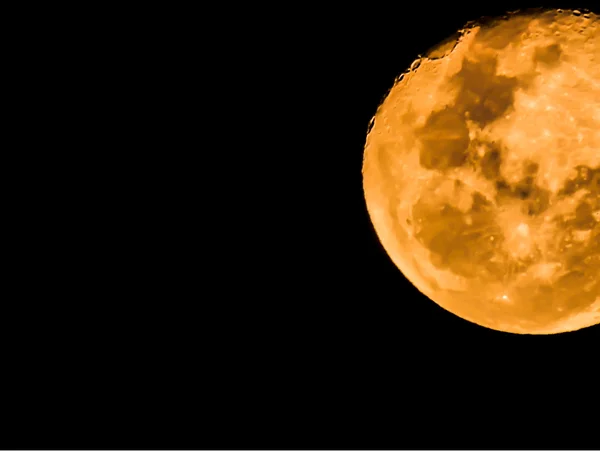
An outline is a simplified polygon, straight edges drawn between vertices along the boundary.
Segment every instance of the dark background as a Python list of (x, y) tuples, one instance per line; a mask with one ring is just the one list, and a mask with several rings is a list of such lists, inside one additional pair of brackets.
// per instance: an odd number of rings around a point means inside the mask
[[(0, 437), (0, 448), (214, 449), (547, 448), (599, 446), (594, 427), (597, 387), (598, 327), (557, 336), (519, 336), (492, 331), (461, 320), (421, 295), (402, 275), (381, 247), (368, 216), (362, 192), (362, 153), (370, 119), (394, 81), (416, 57), (481, 15), (499, 15), (526, 5), (485, 3), (471, 5), (418, 3), (269, 8), (215, 12), (116, 10), (38, 13), (42, 28), (25, 21), (12, 40), (38, 52), (20, 52), (25, 62), (12, 68), (28, 81), (12, 90), (27, 94), (24, 111), (41, 116), (44, 126), (26, 124), (15, 152), (26, 163), (8, 191), (18, 214), (10, 215), (10, 242), (21, 250), (7, 267), (7, 309), (3, 317), (6, 419)], [(96, 30), (89, 41), (82, 30)]]

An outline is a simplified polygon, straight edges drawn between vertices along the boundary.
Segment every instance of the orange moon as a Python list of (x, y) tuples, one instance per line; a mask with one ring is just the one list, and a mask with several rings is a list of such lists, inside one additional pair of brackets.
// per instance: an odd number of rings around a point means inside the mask
[(576, 330), (600, 323), (600, 18), (592, 13), (567, 10), (533, 10), (469, 23), (453, 39), (449, 39), (416, 60), (406, 72), (398, 78), (374, 116), (366, 140), (362, 172), (364, 193), (368, 212), (381, 243), (398, 269), (427, 297), (458, 317), (491, 329), (520, 334), (552, 334)]

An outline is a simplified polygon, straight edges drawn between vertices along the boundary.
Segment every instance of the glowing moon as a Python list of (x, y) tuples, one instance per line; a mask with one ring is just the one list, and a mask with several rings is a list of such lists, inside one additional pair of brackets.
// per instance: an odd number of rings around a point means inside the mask
[(397, 81), (375, 115), (366, 141), (363, 168), (363, 187), (369, 214), (385, 250), (404, 275), (425, 295), (449, 311), (469, 321), (500, 331), (530, 334), (549, 334), (574, 330), (600, 323), (600, 18), (577, 11), (539, 10), (512, 14), (491, 21), (468, 24), (457, 40), (445, 42), (415, 63)]

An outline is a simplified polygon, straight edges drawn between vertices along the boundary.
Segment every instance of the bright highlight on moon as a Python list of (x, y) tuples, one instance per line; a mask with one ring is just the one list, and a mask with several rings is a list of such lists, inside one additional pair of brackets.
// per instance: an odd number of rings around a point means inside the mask
[(600, 18), (596, 14), (557, 10), (538, 10), (509, 14), (505, 17), (468, 24), (457, 39), (447, 41), (416, 61), (397, 81), (375, 114), (366, 142), (363, 166), (363, 186), (368, 211), (380, 241), (397, 267), (423, 294), (457, 316), (491, 329), (522, 334), (550, 334), (575, 330), (600, 323)]

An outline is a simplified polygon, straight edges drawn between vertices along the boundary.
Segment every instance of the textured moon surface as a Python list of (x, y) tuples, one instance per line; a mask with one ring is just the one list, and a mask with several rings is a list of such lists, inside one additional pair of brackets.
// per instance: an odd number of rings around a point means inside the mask
[(414, 62), (406, 73), (400, 76), (375, 114), (366, 141), (363, 164), (363, 186), (368, 212), (381, 243), (396, 266), (424, 295), (455, 315), (488, 328), (520, 334), (550, 334), (576, 330), (600, 323), (600, 17), (577, 11), (539, 10), (509, 14), (505, 17), (467, 24), (456, 39), (448, 40)]

